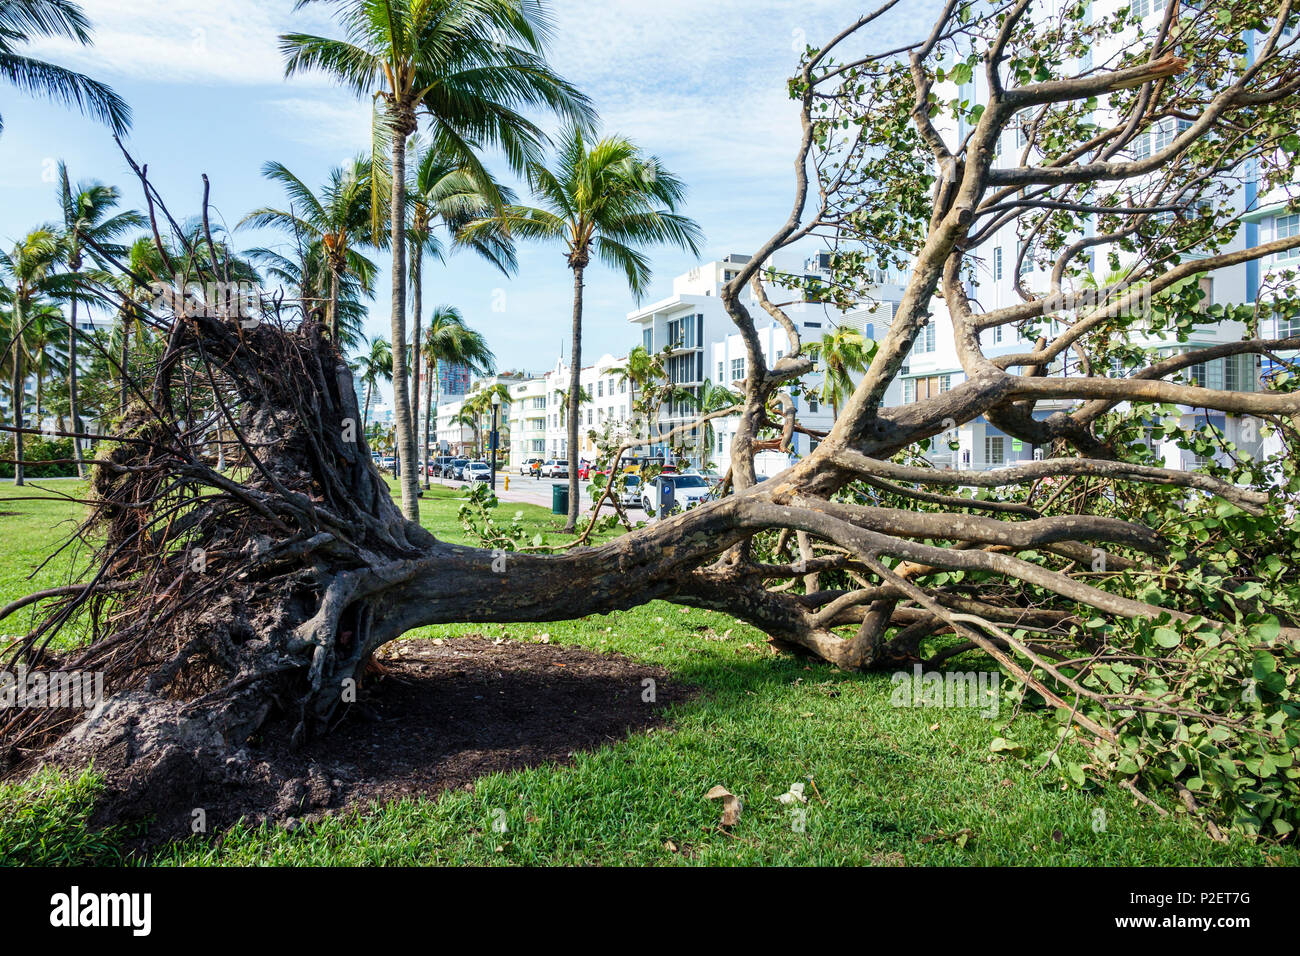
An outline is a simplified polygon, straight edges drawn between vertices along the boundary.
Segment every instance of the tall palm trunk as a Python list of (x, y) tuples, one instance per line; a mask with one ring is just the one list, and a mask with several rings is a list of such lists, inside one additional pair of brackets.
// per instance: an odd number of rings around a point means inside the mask
[(408, 520), (419, 521), (418, 491), (409, 392), (407, 386), (406, 285), (405, 207), (406, 201), (406, 140), (415, 125), (414, 117), (408, 113), (396, 115), (392, 143), (392, 185), (390, 215), (390, 233), (393, 260), (392, 279), (392, 336), (395, 426), (397, 437), (397, 455), (401, 472), (399, 480), (403, 513)]
[(18, 486), (24, 485), (24, 446), (23, 442), (24, 414), (24, 392), (23, 388), (25, 377), (23, 345), (21, 338), (23, 321), (20, 301), (16, 300), (13, 308), (15, 332), (11, 390), (15, 429), (14, 438), (15, 459), (14, 468), (14, 483)]
[(427, 441), (420, 442), (421, 433), (419, 428), (421, 371), (420, 351), (422, 322), (421, 317), (422, 300), (421, 293), (421, 251), (418, 246), (412, 249), (411, 258), (411, 275), (413, 326), (411, 411), (413, 440), (421, 445), (418, 451), (417, 458), (420, 476), (427, 476)]
[(331, 340), (338, 346), (338, 327), (339, 275), (338, 270), (331, 266), (330, 273), (330, 287), (328, 309), (328, 327)]
[[(426, 453), (431, 443), (431, 431), (433, 411), (433, 397), (434, 391), (437, 386), (435, 360), (430, 360), (428, 364), (425, 389), (425, 415), (424, 446)], [(427, 490), (430, 486), (428, 470), (426, 466), (424, 473), (424, 486)]]
[(119, 396), (120, 412), (124, 414), (126, 410), (128, 401), (128, 373), (129, 351), (130, 319), (129, 312), (123, 312), (122, 319), (122, 338), (120, 351)]
[(572, 326), (571, 365), (570, 389), (568, 399), (568, 429), (569, 505), (565, 531), (570, 533), (576, 530), (579, 508), (578, 450), (581, 355), (581, 333), (583, 298), (583, 279), (585, 264), (580, 261), (573, 264), (574, 278), (574, 292)]
[(372, 396), (372, 392), (374, 383), (374, 379), (367, 379), (366, 397), (363, 412), (363, 435), (368, 425), (368, 411)]
[(82, 457), (80, 436), (81, 430), (78, 409), (78, 370), (77, 339), (78, 335), (77, 318), (77, 307), (78, 303), (75, 285), (71, 302), (68, 340), (69, 372), (68, 378), (70, 419), (71, 425), (73, 454), (78, 478), (84, 478), (84, 465)]

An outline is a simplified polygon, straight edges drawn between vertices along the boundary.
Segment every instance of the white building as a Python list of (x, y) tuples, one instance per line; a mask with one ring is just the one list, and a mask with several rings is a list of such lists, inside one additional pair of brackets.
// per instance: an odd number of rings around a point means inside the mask
[[(627, 319), (640, 330), (641, 344), (653, 354), (674, 343), (666, 364), (671, 382), (699, 397), (706, 381), (738, 392), (749, 371), (746, 345), (720, 299), (721, 289), (750, 258), (733, 254), (701, 266), (673, 280), (673, 295), (629, 314)], [(883, 336), (902, 293), (902, 277), (881, 273), (871, 293), (872, 303), (846, 313), (827, 305), (802, 301), (783, 307), (787, 315), (797, 324), (804, 347), (845, 324), (854, 327), (868, 339)], [(700, 417), (696, 404), (684, 402), (666, 404), (651, 431), (648, 454), (670, 458), (683, 453), (694, 466), (713, 466), (722, 474), (730, 467), (730, 449), (737, 422), (735, 417), (710, 421), (707, 452), (696, 442), (671, 442), (673, 449), (652, 439)], [(768, 367), (783, 357), (788, 346), (787, 331), (767, 314), (750, 294), (745, 304), (755, 324)], [(759, 475), (774, 475), (816, 446), (812, 436), (798, 434), (791, 454), (772, 451), (759, 452), (755, 464)], [(817, 431), (828, 431), (834, 420), (829, 408), (799, 397), (796, 410), (799, 424)], [(814, 280), (826, 277), (829, 263), (825, 253), (804, 262), (800, 268), (778, 267), (781, 272)], [(822, 374), (815, 372), (805, 376), (799, 384), (813, 393), (821, 388)], [(901, 401), (901, 390), (895, 388), (886, 401)], [(769, 298), (779, 301), (789, 297), (769, 290)]]
[[(980, 310), (991, 311), (1024, 301), (1016, 289), (1017, 262), (1022, 286), (1034, 295), (1050, 292), (1051, 254), (1025, 248), (1015, 220), (1005, 225), (971, 253), (977, 269), (967, 291)], [(936, 299), (931, 323), (920, 333), (902, 373), (904, 402), (916, 401), (944, 391), (964, 380), (945, 305)], [(991, 469), (1035, 457), (1036, 450), (979, 418), (936, 440), (930, 459), (940, 467)], [(1224, 252), (1251, 247), (1276, 236), (1300, 233), (1300, 217), (1279, 208), (1259, 209), (1254, 171), (1249, 170), (1229, 202), (1248, 220)], [(1260, 273), (1272, 264), (1267, 260), (1219, 269), (1200, 279), (1204, 304), (1253, 303), (1260, 288)], [(1255, 356), (1233, 356), (1196, 365), (1182, 374), (1182, 381), (1212, 388), (1257, 390), (1261, 368)], [(1198, 327), (1186, 343), (1169, 337), (1137, 333), (1129, 342), (1151, 349), (1156, 358), (1241, 339), (1245, 328), (1236, 321)], [(1258, 423), (1225, 413), (1180, 407), (1181, 427), (1190, 428), (1210, 423), (1247, 454), (1262, 453)], [(989, 358), (1032, 350), (1035, 342), (1025, 339), (1013, 325), (983, 331), (982, 349)], [(1129, 149), (1137, 157), (1165, 147), (1188, 123), (1184, 120), (1165, 119)], [(1019, 165), (1030, 131), (1014, 123), (1004, 134), (994, 166)], [(1080, 71), (1109, 60), (1130, 37), (1119, 36), (1097, 44), (1076, 65)], [(1152, 448), (1170, 468), (1198, 467), (1196, 457), (1170, 440)], [(1099, 285), (1108, 284), (1110, 245), (1094, 246), (1083, 261)], [(959, 88), (948, 83), (944, 93), (977, 103), (986, 99), (988, 89), (973, 82)], [(1147, 16), (1143, 29), (1157, 29), (1165, 7), (1165, 0), (1146, 0), (1136, 8)], [(951, 146), (970, 132), (965, 124), (941, 117), (935, 120)], [(1131, 5), (1129, 0), (1095, 0), (1085, 15), (1092, 19)], [(1039, 419), (1077, 404), (1069, 401), (1039, 402), (1033, 414)], [(1072, 357), (1068, 367), (1057, 361), (1050, 374), (1079, 374)], [(1062, 325), (1039, 326), (1049, 337), (1063, 330)], [(1061, 292), (1086, 295), (1086, 288), (1067, 288), (1068, 279)], [(1121, 265), (1132, 261), (1132, 254), (1120, 253)], [(949, 451), (947, 438), (956, 440), (957, 451)], [(1300, 251), (1287, 254), (1300, 266)], [(1083, 235), (1091, 235), (1094, 227), (1088, 221)], [(1261, 327), (1262, 336), (1280, 330)], [(1104, 99), (1098, 113), (1107, 111)]]

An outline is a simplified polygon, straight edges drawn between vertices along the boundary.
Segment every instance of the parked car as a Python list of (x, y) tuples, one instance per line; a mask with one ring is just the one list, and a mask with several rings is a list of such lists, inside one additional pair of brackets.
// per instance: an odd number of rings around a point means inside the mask
[(628, 474), (624, 476), (624, 486), (622, 491), (618, 492), (619, 502), (623, 507), (641, 507), (641, 478), (634, 474)]
[(641, 500), (643, 509), (658, 516), (664, 516), (699, 505), (711, 497), (712, 490), (707, 481), (700, 475), (660, 474), (642, 487)]
[(544, 462), (540, 468), (540, 477), (545, 478), (565, 478), (569, 477), (568, 460), (551, 459)]
[(532, 457), (524, 460), (520, 465), (518, 470), (521, 476), (531, 476), (544, 461), (542, 458)]
[(470, 460), (466, 458), (453, 458), (444, 468), (442, 473), (444, 477), (456, 480), (462, 479), (462, 472), (464, 467), (468, 464)]
[(466, 463), (462, 469), (461, 475), (464, 480), (468, 482), (486, 482), (490, 480), (491, 476), (491, 469), (488, 463), (481, 461), (473, 461)]
[(590, 480), (593, 473), (594, 463), (580, 459), (578, 467), (578, 477), (582, 480)]
[(434, 477), (441, 476), (446, 468), (453, 460), (451, 456), (439, 456), (429, 461), (428, 466), (428, 474)]

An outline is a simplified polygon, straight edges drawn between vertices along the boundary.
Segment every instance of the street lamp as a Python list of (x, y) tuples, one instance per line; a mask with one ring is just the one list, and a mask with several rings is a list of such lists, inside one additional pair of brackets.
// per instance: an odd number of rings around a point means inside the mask
[(493, 416), (490, 443), (490, 465), (491, 487), (494, 494), (496, 490), (496, 472), (498, 437), (498, 419), (501, 402), (500, 392), (494, 392), (491, 397), (492, 410)]

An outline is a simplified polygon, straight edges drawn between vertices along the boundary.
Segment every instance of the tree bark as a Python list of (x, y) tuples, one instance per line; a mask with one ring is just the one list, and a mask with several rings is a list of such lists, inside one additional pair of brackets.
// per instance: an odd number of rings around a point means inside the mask
[[(427, 460), (427, 455), (431, 442), (431, 436), (433, 409), (433, 396), (437, 381), (434, 360), (430, 360), (428, 364), (425, 387), (425, 411), (424, 446)], [(429, 471), (427, 463), (423, 470), (423, 482), (426, 489), (430, 488), (430, 480)]]
[(15, 460), (14, 468), (15, 472), (14, 485), (19, 486), (25, 485), (24, 472), (24, 385), (25, 381), (24, 350), (21, 335), (23, 320), (20, 300), (15, 300), (14, 307), (15, 339), (13, 343), (14, 350), (11, 389), (14, 422), (16, 427), (14, 436)]
[(129, 375), (128, 371), (129, 353), (130, 316), (128, 311), (123, 311), (121, 318), (122, 326), (121, 332), (122, 338), (120, 350), (119, 411), (124, 414), (127, 407), (129, 395)]
[(422, 250), (417, 245), (412, 247), (410, 268), (411, 274), (413, 325), (411, 373), (412, 373), (411, 395), (412, 439), (421, 444), (416, 456), (420, 476), (426, 476), (427, 442), (420, 442), (420, 394), (421, 378), (422, 290), (421, 286), (422, 274)]
[(339, 278), (338, 271), (331, 266), (330, 273), (330, 288), (328, 308), (328, 327), (331, 340), (338, 344), (338, 327), (337, 316), (338, 312)]
[(392, 181), (390, 219), (390, 239), (392, 247), (392, 305), (391, 328), (392, 333), (394, 413), (397, 442), (397, 458), (400, 468), (399, 485), (401, 490), (402, 512), (409, 521), (419, 522), (418, 479), (408, 383), (406, 319), (406, 245), (405, 241), (406, 153), (407, 138), (415, 124), (413, 116), (398, 113), (392, 139)]
[(581, 386), (581, 338), (583, 299), (583, 280), (585, 264), (579, 261), (573, 264), (574, 280), (570, 387), (568, 399), (568, 417), (567, 429), (568, 439), (569, 500), (568, 514), (564, 530), (567, 534), (575, 531), (580, 510), (578, 469), (579, 451), (578, 445)]
[(78, 339), (77, 314), (78, 298), (75, 285), (70, 307), (70, 319), (68, 341), (68, 352), (69, 374), (68, 373), (70, 419), (71, 423), (73, 454), (78, 478), (85, 478), (80, 435), (82, 431), (80, 418), (78, 412)]

